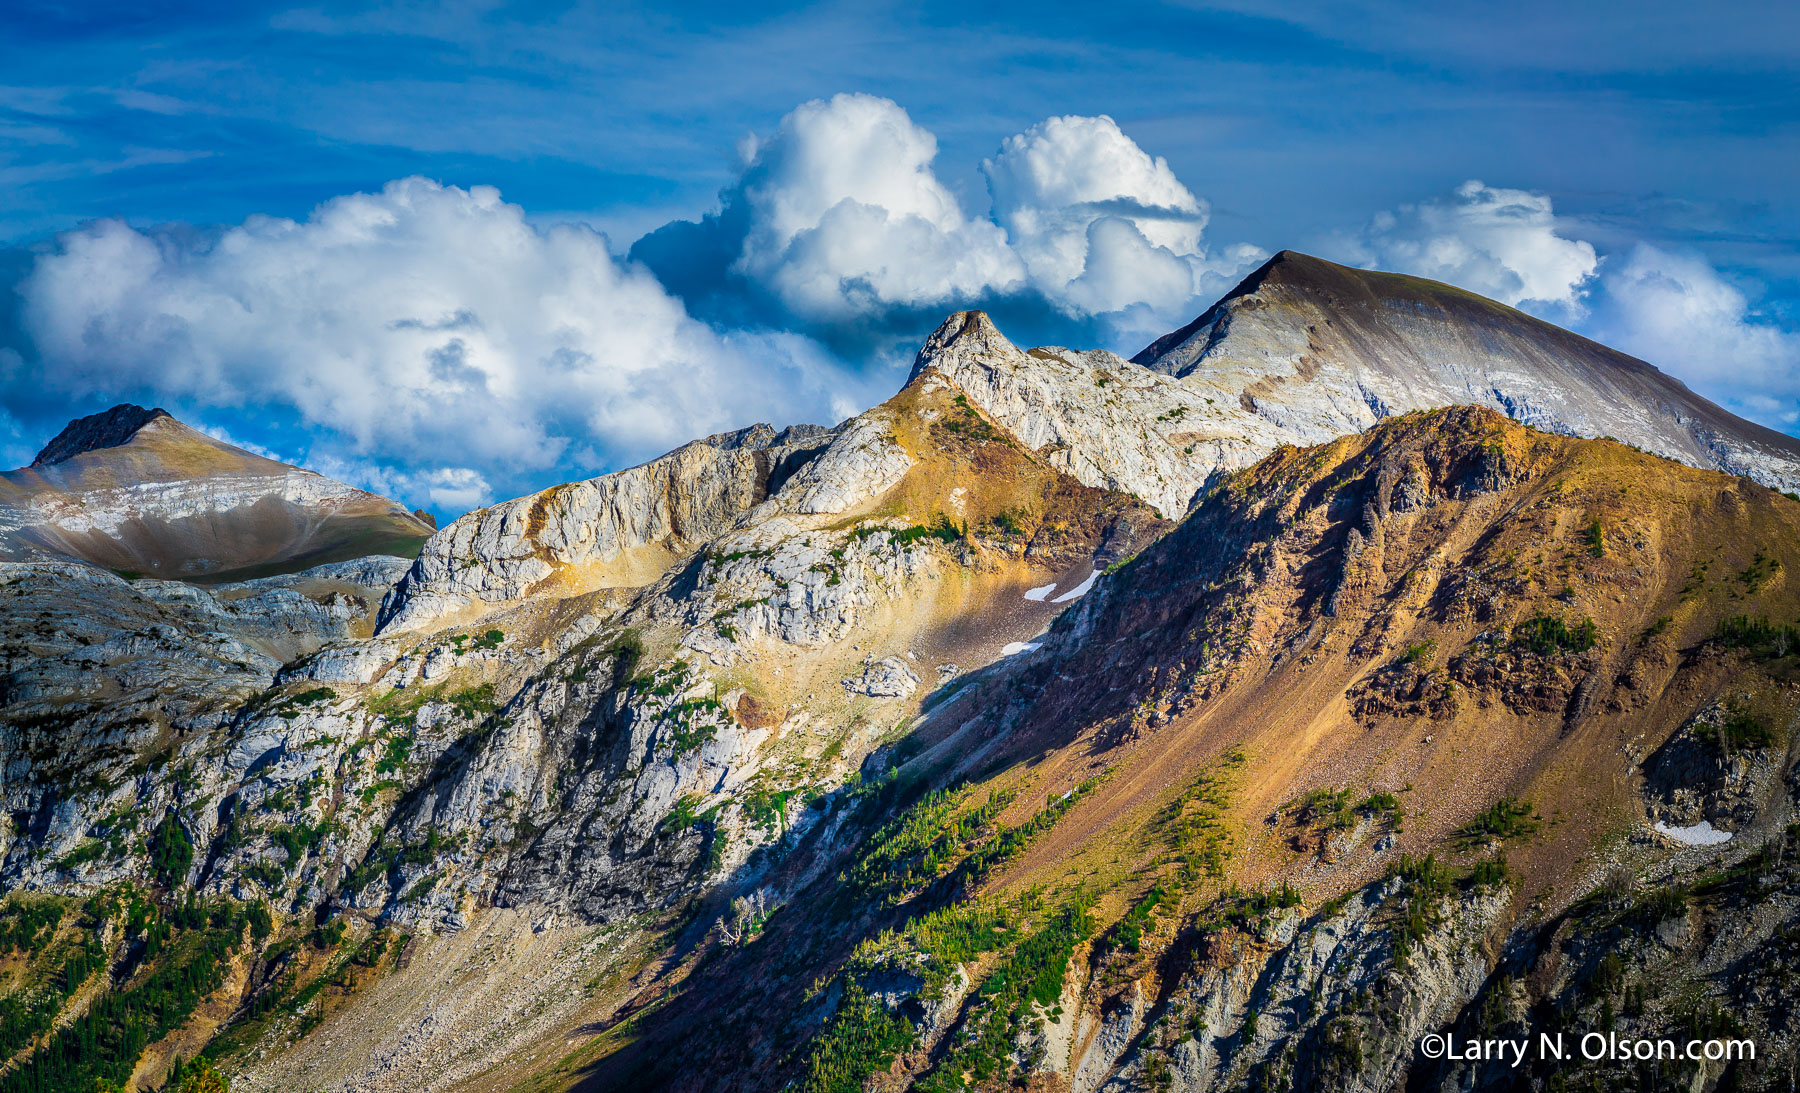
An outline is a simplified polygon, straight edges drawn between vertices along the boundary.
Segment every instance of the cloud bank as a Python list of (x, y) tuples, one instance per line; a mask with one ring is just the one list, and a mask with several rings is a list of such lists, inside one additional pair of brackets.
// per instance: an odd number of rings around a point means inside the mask
[(888, 394), (899, 378), (891, 365), (949, 309), (996, 305), (1052, 318), (1085, 336), (1134, 342), (1185, 320), (1265, 254), (1243, 245), (1214, 260), (1203, 242), (1209, 207), (1106, 117), (1054, 117), (1006, 139), (982, 167), (991, 208), (973, 214), (933, 170), (938, 141), (892, 100), (850, 93), (794, 108), (765, 139), (749, 139), (716, 213), (654, 231), (621, 259), (602, 234), (576, 223), (540, 228), (490, 186), (464, 189), (414, 177), (324, 202), (303, 222), (258, 215), (223, 231), (100, 220), (59, 236), (19, 285), (31, 353), (0, 361), (0, 372), (41, 372), (40, 383), (66, 396), (141, 397), (295, 418), (314, 438), (297, 460), (443, 511), (641, 460), (698, 435), (763, 420), (832, 422)]
[(1596, 338), (1667, 369), (1698, 391), (1744, 416), (1792, 432), (1800, 420), (1800, 332), (1783, 328), (1754, 310), (1748, 296), (1699, 255), (1672, 253), (1640, 242), (1624, 255), (1609, 257), (1593, 300), (1594, 314), (1585, 329)]
[(415, 178), (328, 201), (303, 223), (259, 216), (210, 238), (189, 231), (141, 232), (117, 220), (101, 221), (63, 235), (22, 284), (24, 324), (46, 366), (39, 381), (68, 393), (154, 391), (158, 398), (243, 408), (282, 406), (333, 439), (308, 459), (408, 467), (443, 507), (489, 500), (486, 481), (514, 482), (550, 468), (616, 465), (756, 418), (835, 420), (866, 398), (860, 382), (802, 338), (717, 331), (695, 320), (642, 268), (614, 259), (603, 236), (576, 225), (537, 230), (492, 188), (458, 189)]
[(1346, 260), (1365, 267), (1404, 272), (1454, 284), (1515, 307), (1567, 321), (1582, 315), (1582, 295), (1600, 260), (1592, 244), (1560, 235), (1550, 196), (1523, 190), (1491, 187), (1472, 179), (1446, 195), (1378, 214), (1362, 232), (1339, 243)]
[(720, 195), (720, 210), (697, 221), (672, 223), (639, 241), (630, 252), (702, 314), (734, 322), (775, 324), (828, 337), (902, 316), (997, 300), (1033, 305), (1109, 330), (1160, 326), (1188, 316), (1202, 294), (1222, 289), (1267, 254), (1242, 245), (1212, 259), (1203, 241), (1208, 205), (1181, 184), (1164, 160), (1151, 158), (1108, 117), (1054, 117), (1004, 140), (997, 154), (981, 164), (992, 205), (986, 216), (971, 214), (935, 173), (936, 140), (892, 101), (862, 94), (844, 94), (798, 106), (766, 140), (746, 142), (741, 173)]
[[(706, 433), (758, 422), (833, 422), (890, 394), (901, 376), (892, 366), (949, 310), (980, 305), (1019, 317), (1019, 336), (1129, 350), (1195, 316), (1269, 253), (1258, 246), (1209, 242), (1210, 205), (1108, 117), (1054, 116), (1007, 138), (978, 166), (988, 207), (975, 211), (936, 173), (937, 139), (892, 100), (847, 93), (799, 105), (765, 137), (747, 139), (715, 212), (653, 230), (620, 257), (605, 236), (581, 224), (536, 225), (491, 187), (457, 188), (415, 177), (323, 202), (304, 222), (259, 216), (222, 230), (101, 220), (58, 236), (18, 283), (20, 343), (0, 347), (0, 380), (66, 400), (140, 398), (292, 424), (259, 437), (307, 466), (447, 515), (563, 480), (619, 468)], [(1605, 256), (1557, 215), (1548, 194), (1471, 182), (1381, 214), (1323, 248), (1337, 259), (1446, 281), (1564, 323), (1658, 364), (1744, 415), (1791, 430), (1800, 418), (1800, 335), (1758, 314), (1751, 295), (1700, 257), (1647, 245)], [(7, 443), (25, 450), (15, 404), (0, 405)]]

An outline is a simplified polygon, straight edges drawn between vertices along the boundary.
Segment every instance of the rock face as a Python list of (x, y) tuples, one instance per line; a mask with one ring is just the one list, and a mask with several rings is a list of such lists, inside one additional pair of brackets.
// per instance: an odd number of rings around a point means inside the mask
[[(0, 705), (7, 728), (1, 736), (6, 819), (0, 826), (0, 882), (9, 887), (94, 883), (120, 876), (120, 859), (129, 854), (126, 822), (142, 838), (142, 813), (156, 819), (182, 799), (183, 785), (141, 769), (140, 760), (186, 740), (192, 791), (224, 795), (233, 787), (230, 760), (221, 765), (210, 747), (244, 756), (239, 772), (263, 752), (261, 725), (293, 726), (297, 709), (256, 710), (255, 698), (271, 689), (282, 666), (312, 655), (325, 645), (367, 635), (374, 603), (404, 568), (403, 560), (389, 558), (326, 566), (299, 574), (206, 589), (178, 582), (128, 581), (90, 566), (68, 563), (0, 563), (0, 600), (14, 627), (0, 657)], [(81, 846), (95, 830), (110, 832), (116, 853), (90, 863), (91, 881), (74, 880), (57, 859)]]
[[(1733, 728), (1734, 712), (1724, 704), (1715, 704), (1699, 712), (1644, 762), (1646, 809), (1651, 819), (1669, 827), (1688, 828), (1705, 822), (1720, 832), (1734, 832), (1752, 822), (1780, 765), (1769, 737), (1750, 741), (1733, 738), (1743, 730)], [(1747, 713), (1737, 712), (1735, 718), (1749, 717)]]
[(868, 661), (859, 676), (842, 680), (844, 687), (850, 692), (878, 698), (907, 698), (918, 688), (919, 676), (903, 661), (897, 656)]
[(148, 409), (131, 404), (121, 404), (106, 411), (73, 421), (38, 453), (30, 466), (36, 467), (63, 462), (84, 452), (119, 446), (129, 442), (145, 425), (157, 419), (171, 416), (162, 408)]
[(74, 558), (112, 569), (172, 578), (254, 576), (293, 571), (383, 551), (410, 556), (432, 529), (397, 503), (314, 473), (258, 456), (191, 429), (163, 411), (125, 405), (73, 422), (41, 451), (30, 467), (0, 474), (0, 559)]
[(591, 587), (649, 584), (671, 562), (721, 534), (826, 445), (832, 434), (816, 427), (795, 427), (780, 433), (761, 425), (696, 441), (640, 466), (586, 481), (567, 484), (462, 516), (429, 538), (407, 576), (381, 610), (380, 627), (384, 634), (418, 628), (472, 603), (486, 604), (517, 600), (558, 571), (585, 568), (573, 581)]
[(994, 419), (1060, 469), (1088, 485), (1131, 492), (1171, 518), (1179, 517), (1213, 474), (1246, 466), (1290, 437), (1284, 430), (1242, 411), (1216, 387), (1182, 381), (1136, 365), (1108, 352), (1044, 347), (1022, 352), (1005, 339), (983, 312), (966, 312), (953, 316), (929, 337), (913, 364), (915, 378), (930, 369), (947, 377)]
[(1128, 361), (1111, 354), (1046, 347), (1021, 352), (978, 311), (956, 314), (926, 341), (913, 372), (934, 368), (952, 379), (1009, 430), (1084, 483), (1131, 491), (1172, 518), (1186, 511), (1197, 490), (1215, 474), (1244, 467), (1284, 444), (1313, 445), (1409, 412), (1455, 405), (1486, 405), (1534, 427), (1573, 436), (1610, 437), (1688, 464), (1741, 474), (1786, 491), (1800, 488), (1800, 441), (1738, 418), (1641, 361), (1481, 297), (1423, 279), (1357, 270), (1283, 251), (1191, 324), (1154, 342)]
[[(1076, 1071), (1074, 1090), (1119, 1093), (1155, 1086), (1155, 1074), (1167, 1074), (1166, 1088), (1185, 1093), (1237, 1088), (1287, 1079), (1297, 1088), (1393, 1088), (1402, 1085), (1416, 1058), (1419, 1037), (1451, 1023), (1483, 987), (1489, 968), (1481, 949), (1482, 935), (1498, 922), (1511, 896), (1503, 887), (1419, 898), (1398, 880), (1386, 880), (1353, 893), (1336, 911), (1308, 917), (1293, 912), (1273, 915), (1242, 933), (1228, 932), (1206, 940), (1207, 959), (1172, 987), (1163, 1016), (1174, 1035), (1145, 1035), (1141, 1019), (1112, 1045), (1098, 1037)], [(1403, 958), (1395, 959), (1395, 917), (1422, 900), (1431, 926)]]

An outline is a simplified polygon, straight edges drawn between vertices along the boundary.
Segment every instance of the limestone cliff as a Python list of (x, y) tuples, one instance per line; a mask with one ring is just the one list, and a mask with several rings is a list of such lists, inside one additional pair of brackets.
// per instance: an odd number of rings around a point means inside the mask
[(518, 600), (553, 575), (565, 574), (565, 589), (648, 584), (672, 562), (725, 531), (823, 447), (832, 435), (825, 429), (798, 427), (777, 433), (765, 424), (696, 441), (642, 465), (594, 479), (560, 486), (464, 515), (429, 538), (413, 566), (382, 609), (379, 628), (385, 633), (417, 628), (465, 607)]

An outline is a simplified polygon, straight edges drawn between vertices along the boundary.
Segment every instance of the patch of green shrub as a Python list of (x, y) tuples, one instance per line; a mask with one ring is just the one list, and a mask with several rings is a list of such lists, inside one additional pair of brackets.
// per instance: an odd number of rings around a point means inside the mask
[(1568, 651), (1580, 652), (1590, 650), (1597, 644), (1599, 632), (1597, 625), (1591, 617), (1584, 617), (1572, 627), (1556, 616), (1540, 613), (1513, 627), (1512, 642), (1537, 655), (1546, 656)]
[(1756, 656), (1768, 659), (1782, 658), (1800, 650), (1800, 627), (1773, 623), (1764, 616), (1739, 615), (1722, 619), (1716, 624), (1713, 640), (1728, 647), (1746, 650)]
[(1775, 730), (1761, 720), (1743, 703), (1735, 699), (1728, 702), (1723, 716), (1718, 724), (1700, 724), (1695, 726), (1695, 736), (1725, 753), (1746, 749), (1768, 748), (1777, 742)]
[(149, 847), (153, 877), (165, 889), (173, 891), (184, 882), (194, 857), (194, 848), (190, 838), (173, 811), (169, 811), (152, 834)]
[(1526, 837), (1536, 832), (1538, 825), (1529, 803), (1509, 797), (1503, 797), (1493, 805), (1457, 830), (1456, 837), (1466, 845), (1474, 845), (1497, 839), (1502, 840)]
[(865, 1080), (873, 1073), (888, 1067), (896, 1056), (916, 1046), (917, 1034), (911, 1023), (891, 1013), (858, 984), (848, 985), (832, 1017), (810, 1046), (798, 1085), (799, 1093), (861, 1093)]

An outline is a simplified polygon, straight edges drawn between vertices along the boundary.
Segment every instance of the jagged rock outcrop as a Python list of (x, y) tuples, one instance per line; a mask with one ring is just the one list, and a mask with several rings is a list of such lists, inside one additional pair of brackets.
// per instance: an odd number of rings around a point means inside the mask
[(897, 483), (913, 465), (913, 459), (894, 438), (888, 415), (878, 408), (848, 421), (815, 460), (801, 467), (793, 480), (774, 498), (778, 510), (803, 515), (831, 515), (845, 512), (878, 496)]
[(148, 409), (131, 404), (120, 404), (108, 410), (74, 420), (39, 451), (30, 466), (36, 467), (63, 462), (82, 453), (121, 445), (128, 442), (147, 424), (159, 418), (172, 417), (162, 408)]
[[(1664, 861), (1618, 863), (1583, 899), (1530, 936), (1511, 937), (1489, 979), (1446, 1032), (1461, 1046), (1453, 1058), (1419, 1061), (1412, 1084), (1418, 1089), (1487, 1091), (1563, 1083), (1598, 1087), (1651, 1074), (1675, 1088), (1784, 1090), (1794, 1067), (1793, 983), (1800, 961), (1800, 837), (1791, 790), (1759, 801), (1761, 825), (1755, 840), (1688, 849)], [(1522, 1039), (1530, 1047), (1517, 1061), (1471, 1050), (1473, 1040)], [(1542, 1048), (1544, 1040), (1562, 1046), (1563, 1059)]]
[(1778, 773), (1781, 757), (1775, 751), (1779, 739), (1750, 712), (1721, 701), (1702, 710), (1644, 761), (1643, 771), (1646, 806), (1651, 819), (1665, 828), (1688, 829), (1708, 824), (1701, 832), (1734, 832), (1750, 823), (1760, 808), (1765, 792)]
[[(1194, 968), (1173, 985), (1161, 1010), (1162, 1033), (1145, 1029), (1142, 1019), (1118, 1026), (1123, 1034), (1112, 1046), (1098, 1036), (1075, 1071), (1074, 1091), (1118, 1093), (1159, 1085), (1179, 1093), (1291, 1085), (1311, 1089), (1400, 1087), (1416, 1060), (1419, 1037), (1450, 1024), (1481, 990), (1492, 968), (1482, 942), (1512, 898), (1504, 886), (1411, 897), (1403, 880), (1387, 878), (1352, 894), (1340, 907), (1308, 917), (1296, 912), (1275, 912), (1245, 932), (1228, 928), (1203, 939)], [(1400, 953), (1396, 939), (1417, 902), (1430, 925)]]
[(919, 676), (899, 657), (888, 656), (877, 660), (872, 659), (866, 662), (860, 675), (842, 680), (843, 686), (850, 692), (878, 698), (907, 698), (916, 690), (919, 684)]
[(915, 378), (932, 369), (950, 379), (978, 405), (1057, 468), (1089, 485), (1133, 493), (1170, 518), (1180, 517), (1213, 473), (1245, 467), (1289, 437), (1280, 429), (1244, 413), (1218, 387), (1183, 382), (1135, 365), (1111, 353), (1047, 347), (1021, 351), (1004, 338), (983, 312), (955, 314), (927, 339), (912, 367)]
[[(311, 712), (277, 703), (259, 719), (243, 712), (272, 687), (283, 665), (310, 656), (326, 643), (366, 635), (373, 606), (406, 563), (389, 557), (330, 565), (303, 573), (206, 589), (178, 582), (131, 581), (75, 563), (0, 563), (0, 602), (17, 627), (0, 651), (0, 708), (6, 712), (0, 750), (4, 773), (5, 817), (0, 826), (0, 884), (79, 888), (142, 870), (130, 862), (130, 846), (188, 791), (222, 797), (232, 785), (231, 763), (219, 764), (218, 755), (258, 753), (255, 724), (311, 725)], [(76, 868), (60, 861), (92, 839), (103, 840), (109, 851)]]
[(652, 582), (670, 563), (727, 530), (824, 447), (832, 434), (819, 428), (796, 427), (780, 433), (763, 425), (698, 440), (639, 466), (586, 481), (571, 483), (467, 514), (432, 536), (381, 612), (379, 627), (384, 634), (417, 629), (467, 606), (518, 600), (556, 573), (572, 569), (572, 587), (634, 586)]

